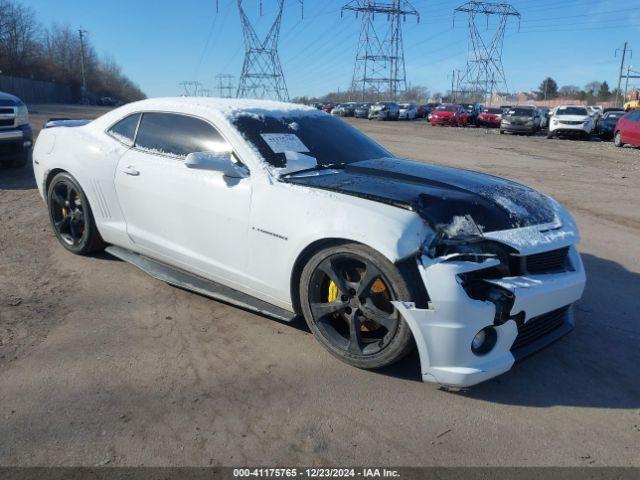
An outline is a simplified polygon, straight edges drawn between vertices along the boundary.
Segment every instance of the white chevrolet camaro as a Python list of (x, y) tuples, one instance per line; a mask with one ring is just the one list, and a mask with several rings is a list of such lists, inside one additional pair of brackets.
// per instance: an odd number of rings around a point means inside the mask
[(571, 306), (582, 296), (586, 276), (576, 247), (579, 237), (573, 218), (557, 201), (528, 187), (490, 175), (399, 159), (340, 119), (301, 105), (261, 101), (169, 97), (125, 105), (93, 121), (52, 121), (39, 135), (34, 152), (34, 169), (40, 193), (45, 200), (56, 236), (67, 250), (83, 255), (103, 250), (132, 263), (160, 280), (287, 321), (301, 314), (320, 343), (332, 354), (355, 367), (374, 369), (390, 365), (417, 347), (424, 380), (458, 388), (473, 385), (509, 370), (517, 359), (543, 347), (569, 331), (574, 324)]

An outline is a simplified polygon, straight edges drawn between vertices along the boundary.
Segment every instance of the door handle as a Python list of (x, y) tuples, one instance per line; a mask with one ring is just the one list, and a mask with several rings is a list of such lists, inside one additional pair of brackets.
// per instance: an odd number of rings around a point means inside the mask
[(126, 175), (135, 176), (139, 176), (140, 174), (141, 173), (132, 166), (127, 166), (123, 171)]

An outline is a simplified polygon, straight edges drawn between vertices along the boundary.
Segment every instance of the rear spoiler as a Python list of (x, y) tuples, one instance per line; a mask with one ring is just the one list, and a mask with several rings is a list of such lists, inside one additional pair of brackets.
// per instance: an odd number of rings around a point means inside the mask
[(81, 119), (57, 118), (50, 118), (45, 124), (43, 128), (45, 129), (59, 127), (78, 127), (83, 126), (91, 122), (91, 120)]

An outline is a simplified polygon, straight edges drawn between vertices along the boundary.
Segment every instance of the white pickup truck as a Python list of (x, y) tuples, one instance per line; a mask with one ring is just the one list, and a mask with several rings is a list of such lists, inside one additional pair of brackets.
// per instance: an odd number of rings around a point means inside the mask
[(28, 162), (31, 153), (33, 142), (32, 128), (29, 124), (29, 116), (27, 107), (19, 98), (12, 95), (0, 92), (0, 164), (16, 167), (22, 167)]

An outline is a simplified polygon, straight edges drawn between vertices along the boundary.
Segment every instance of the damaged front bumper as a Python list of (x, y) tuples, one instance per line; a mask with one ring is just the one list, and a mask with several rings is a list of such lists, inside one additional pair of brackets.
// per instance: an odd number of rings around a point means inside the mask
[[(470, 292), (464, 281), (465, 275), (495, 267), (500, 261), (491, 257), (481, 262), (457, 260), (449, 257), (431, 258), (425, 255), (418, 260), (418, 269), (429, 294), (429, 306), (425, 309), (416, 308), (413, 303), (393, 302), (411, 328), (420, 356), (423, 381), (454, 387), (469, 387), (499, 375), (511, 369), (516, 359), (541, 348), (573, 329), (572, 304), (581, 298), (586, 281), (583, 265), (575, 246), (569, 246), (567, 271), (531, 275), (482, 280), (509, 300), (507, 309), (491, 295), (485, 299)], [(479, 355), (472, 351), (472, 343), (475, 336), (485, 328), (493, 329), (495, 343), (487, 353)]]

